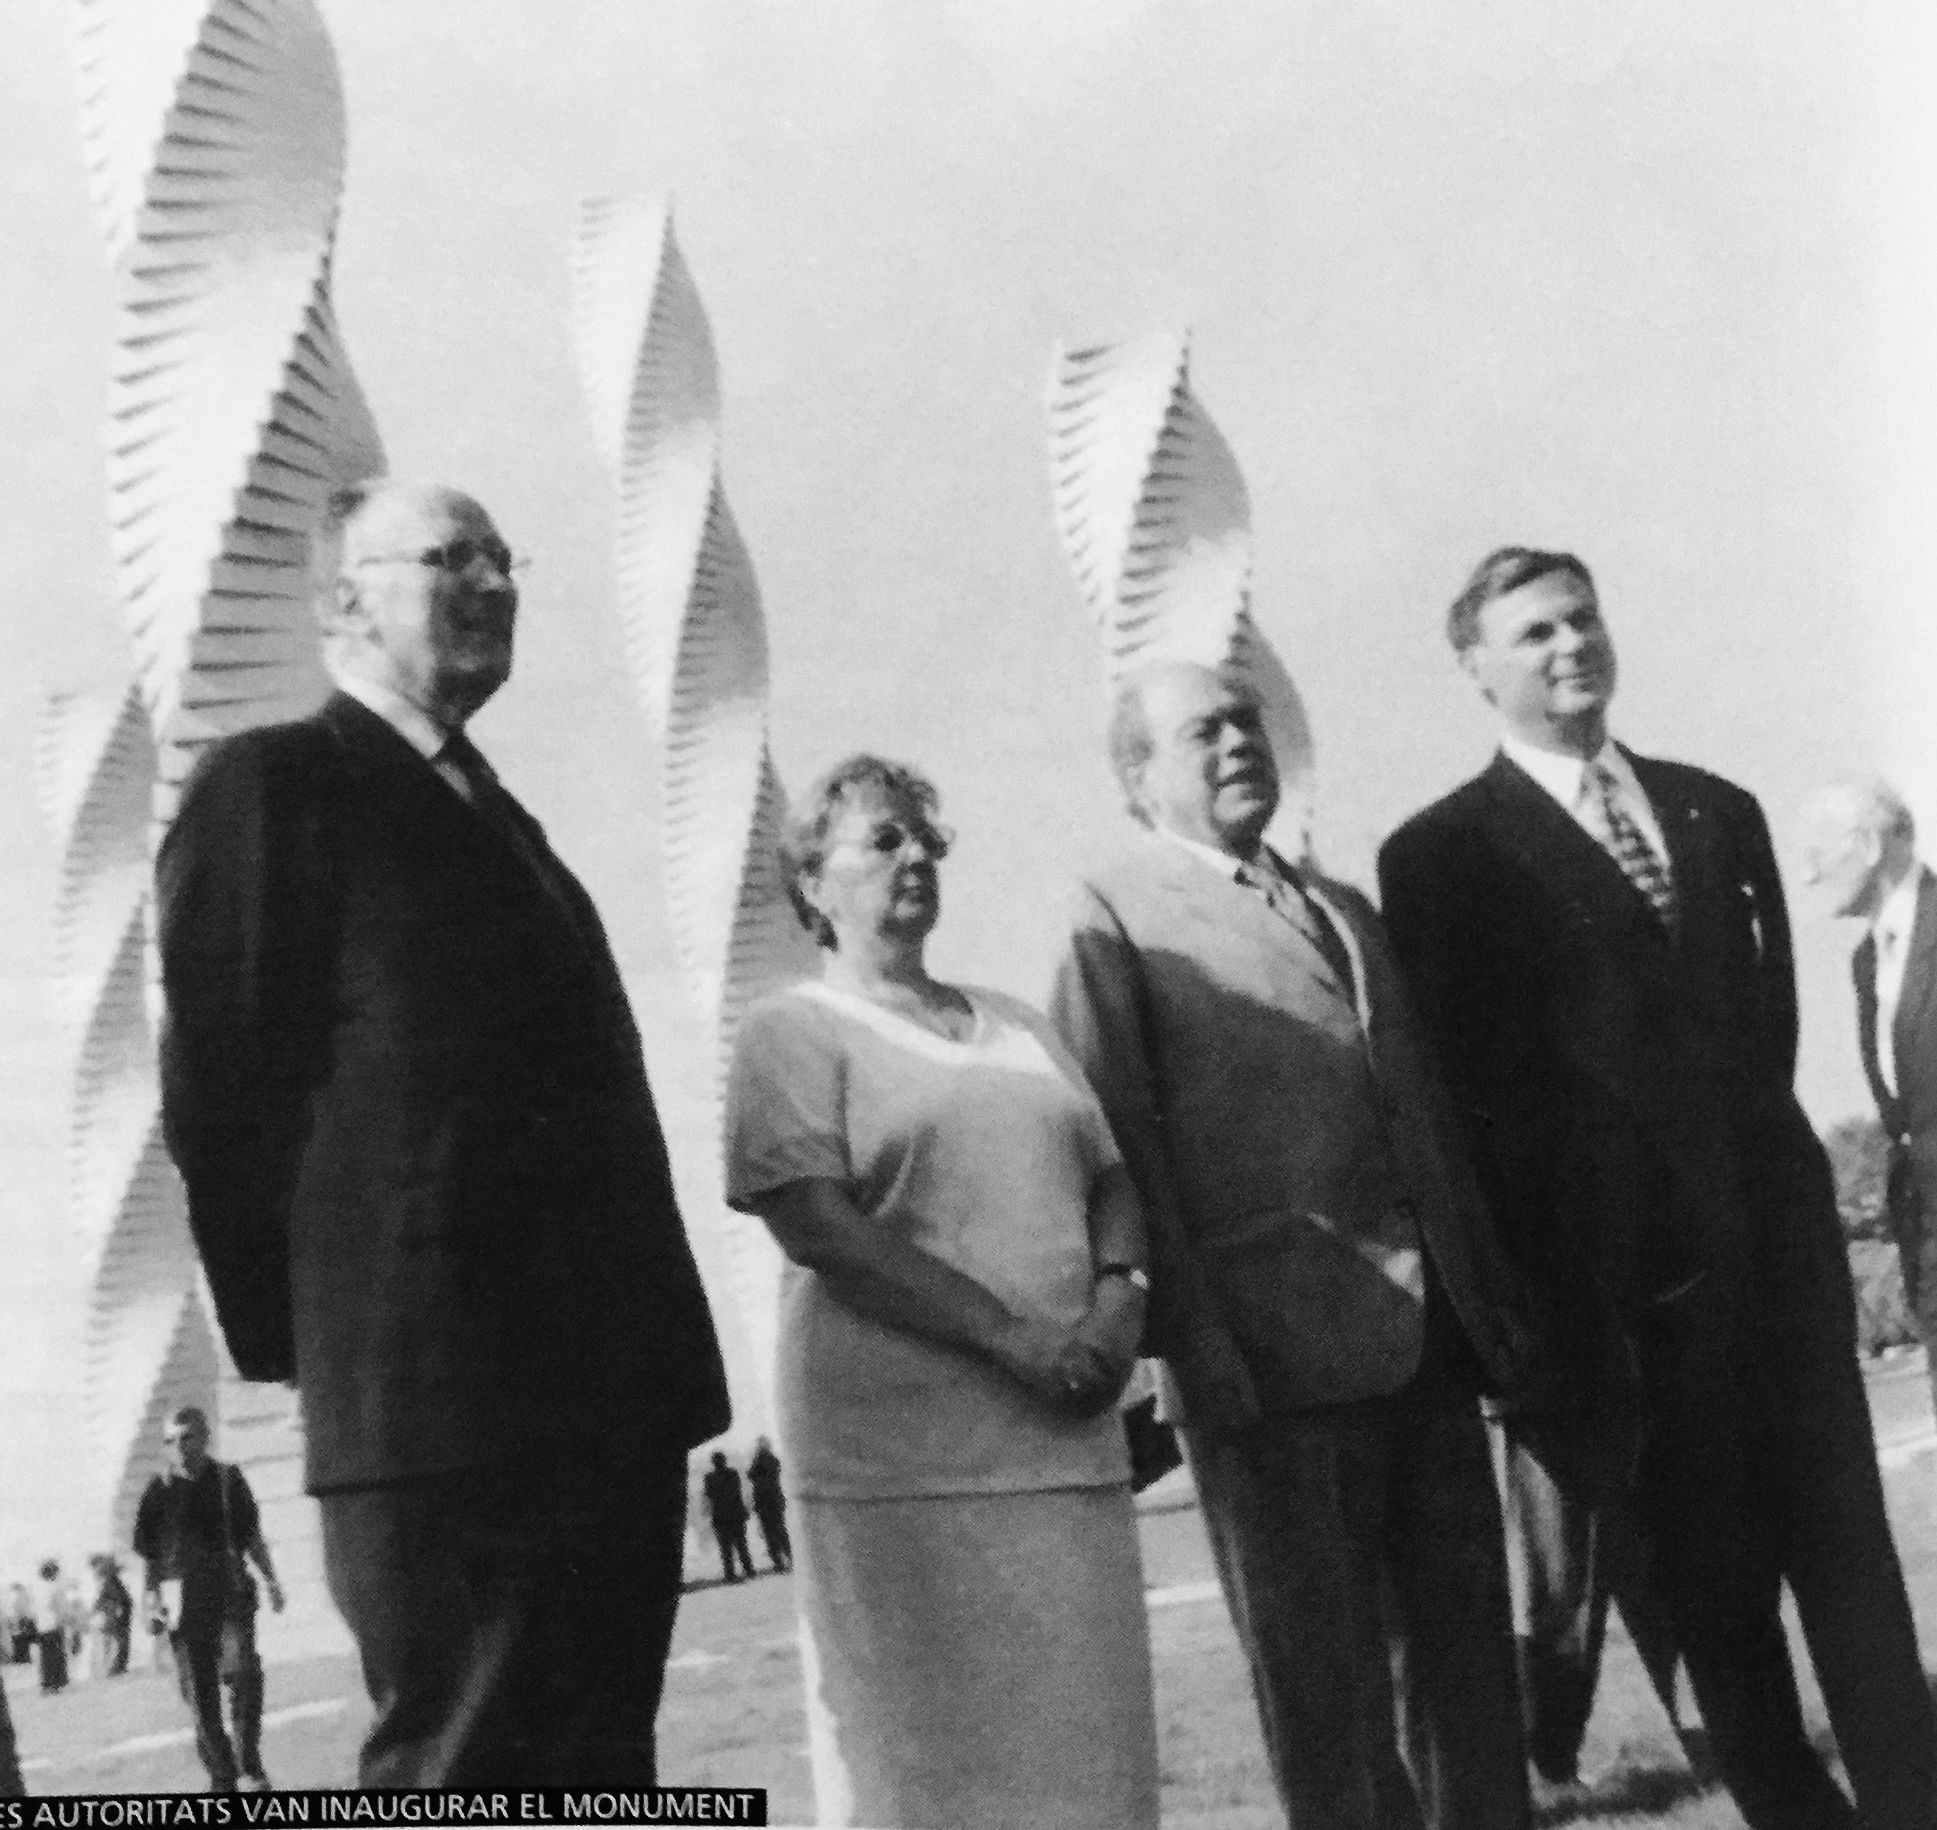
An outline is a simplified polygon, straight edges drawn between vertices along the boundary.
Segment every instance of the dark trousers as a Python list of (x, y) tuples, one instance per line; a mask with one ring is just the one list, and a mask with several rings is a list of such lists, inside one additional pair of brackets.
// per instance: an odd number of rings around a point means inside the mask
[(1239, 1437), (1219, 1437), (1185, 1424), (1184, 1433), (1225, 1596), (1248, 1659), (1267, 1752), (1291, 1830), (1520, 1830), (1530, 1819), (1498, 1501), (1484, 1429), (1473, 1400), (1424, 1376), (1393, 1397), (1269, 1417)]
[(1630, 1637), (1672, 1724), (1681, 1732), (1676, 1697), (1678, 1655), (1672, 1622), (1654, 1586), (1648, 1544), (1630, 1507), (1586, 1505), (1553, 1479), (1540, 1460), (1509, 1435), (1504, 1446), (1502, 1478), (1510, 1563), (1518, 1565), (1525, 1614), (1519, 1646), (1520, 1694), (1530, 1757), (1542, 1775), (1557, 1782), (1574, 1776), (1596, 1691), (1610, 1601), (1619, 1607)]
[(41, 1633), (35, 1643), (39, 1662), (39, 1687), (43, 1692), (54, 1693), (66, 1688), (68, 1680), (68, 1661), (65, 1630), (60, 1628)]
[[(1846, 1319), (1823, 1314), (1815, 1325), (1751, 1332), (1738, 1328), (1724, 1294), (1704, 1285), (1691, 1298), (1643, 1316), (1638, 1334), (1649, 1426), (1631, 1499), (1653, 1552), (1651, 1573), (1700, 1707), (1714, 1764), (1751, 1830), (1927, 1830), (1937, 1818), (1937, 1737), (1878, 1473), (1871, 1424)], [(1790, 1586), (1858, 1806), (1854, 1810), (1807, 1740), (1779, 1602), (1784, 1579)], [(1582, 1506), (1607, 1499), (1569, 1486), (1571, 1458), (1536, 1419), (1514, 1426), (1520, 1441)]]
[(107, 1676), (124, 1675), (128, 1667), (131, 1645), (131, 1630), (128, 1622), (104, 1628), (102, 1638)]
[(756, 1515), (762, 1535), (764, 1547), (775, 1570), (785, 1570), (791, 1566), (792, 1554), (790, 1537), (784, 1521), (784, 1512), (780, 1507), (756, 1509)]
[(618, 1466), (595, 1466), (593, 1457), (564, 1465), (502, 1467), (321, 1496), (326, 1573), (332, 1596), (356, 1638), (374, 1714), (358, 1763), (363, 1788), (532, 1784), (604, 1789), (655, 1783), (654, 1725), (680, 1590), (686, 1495), (685, 1456), (671, 1451)]
[(747, 1521), (743, 1518), (736, 1523), (714, 1525), (714, 1530), (721, 1557), (724, 1581), (731, 1583), (739, 1579), (735, 1569), (736, 1560), (745, 1577), (752, 1578), (756, 1573), (747, 1540)]
[[(195, 1723), (197, 1751), (214, 1787), (232, 1789), (239, 1775), (261, 1776), (260, 1738), (264, 1690), (263, 1672), (255, 1641), (255, 1622), (253, 1610), (222, 1620), (214, 1632), (178, 1631), (170, 1636), (179, 1688)], [(234, 1731), (232, 1739), (224, 1724), (222, 1690), (227, 1688)]]

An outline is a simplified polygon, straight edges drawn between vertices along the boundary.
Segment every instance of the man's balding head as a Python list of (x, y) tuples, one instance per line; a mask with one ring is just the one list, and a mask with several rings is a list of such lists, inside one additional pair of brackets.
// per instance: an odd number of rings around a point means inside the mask
[(1915, 831), (1913, 815), (1895, 788), (1877, 776), (1839, 778), (1817, 789), (1806, 800), (1799, 816), (1802, 874), (1833, 915), (1873, 919), (1888, 894), (1915, 864)]
[(1110, 754), (1132, 816), (1150, 827), (1247, 859), (1254, 854), (1278, 802), (1278, 776), (1257, 697), (1248, 687), (1196, 662), (1154, 662), (1128, 675), (1119, 687), (1110, 725)]
[(489, 515), (473, 497), (445, 485), (378, 479), (337, 492), (319, 557), (332, 562), (332, 578), (317, 602), (330, 668), (395, 692), (447, 728), (459, 728), (510, 675), (517, 603), (510, 555)]

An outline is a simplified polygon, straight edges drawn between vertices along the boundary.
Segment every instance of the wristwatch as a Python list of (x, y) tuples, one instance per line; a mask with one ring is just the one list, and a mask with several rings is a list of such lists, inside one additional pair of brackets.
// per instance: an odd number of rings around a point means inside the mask
[(1150, 1290), (1150, 1278), (1143, 1268), (1129, 1263), (1113, 1262), (1098, 1266), (1095, 1273), (1097, 1281), (1113, 1276), (1125, 1278), (1136, 1289), (1147, 1296)]

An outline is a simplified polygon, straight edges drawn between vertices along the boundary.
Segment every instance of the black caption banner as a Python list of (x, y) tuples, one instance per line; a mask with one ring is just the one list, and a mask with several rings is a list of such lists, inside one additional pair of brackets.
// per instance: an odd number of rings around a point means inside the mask
[(765, 1788), (678, 1786), (613, 1790), (566, 1789), (291, 1791), (257, 1794), (112, 1794), (0, 1799), (0, 1830), (139, 1830), (174, 1826), (395, 1825), (569, 1826), (578, 1825), (768, 1825)]

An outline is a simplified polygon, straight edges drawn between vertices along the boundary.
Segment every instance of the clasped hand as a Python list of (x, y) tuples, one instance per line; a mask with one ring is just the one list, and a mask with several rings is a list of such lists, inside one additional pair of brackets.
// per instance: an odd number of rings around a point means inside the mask
[(1079, 1415), (1095, 1415), (1108, 1408), (1120, 1395), (1132, 1371), (1142, 1333), (1144, 1296), (1128, 1280), (1112, 1277), (1100, 1282), (1087, 1312), (1072, 1330), (1037, 1317), (1018, 1317), (1009, 1333), (1002, 1358), (1006, 1368), (1048, 1405)]

